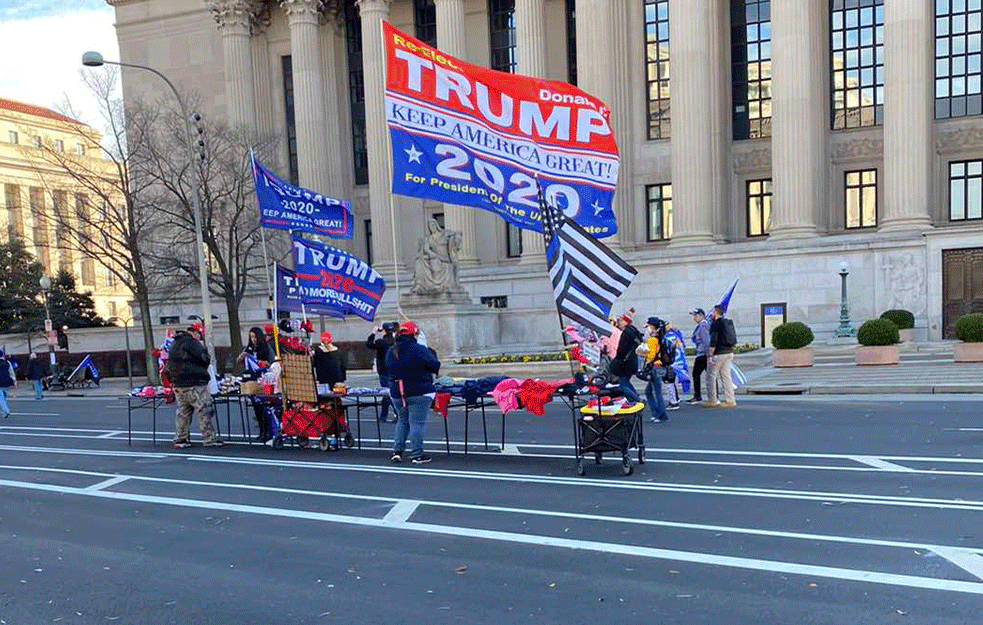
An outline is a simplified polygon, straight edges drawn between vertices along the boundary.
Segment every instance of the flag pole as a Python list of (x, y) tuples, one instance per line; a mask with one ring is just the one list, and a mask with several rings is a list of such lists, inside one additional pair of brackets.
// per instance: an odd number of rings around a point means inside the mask
[[(265, 233), (265, 229), (262, 224), (262, 215), (260, 211), (257, 194), (257, 211), (260, 218), (260, 228), (262, 248), (264, 263), (264, 275), (266, 283), (268, 299), (272, 311), (273, 308), (273, 301), (274, 299), (270, 276), (270, 266)], [(251, 167), (253, 171), (254, 183), (255, 186), (255, 170), (256, 164), (254, 151), (251, 147), (249, 153)]]
[[(398, 246), (396, 232), (396, 214), (394, 200), (394, 195), (390, 188), (389, 195), (389, 204), (391, 223), (391, 234), (394, 258), (394, 263), (393, 267), (396, 290), (396, 310), (402, 314), (399, 269)], [(386, 116), (386, 90), (388, 58), (386, 54), (386, 47), (385, 26), (384, 22), (380, 20), (380, 41), (383, 64), (383, 106), (384, 120)], [(391, 139), (388, 127), (388, 121), (385, 121), (384, 126), (385, 147), (384, 154), (387, 179), (392, 182)]]

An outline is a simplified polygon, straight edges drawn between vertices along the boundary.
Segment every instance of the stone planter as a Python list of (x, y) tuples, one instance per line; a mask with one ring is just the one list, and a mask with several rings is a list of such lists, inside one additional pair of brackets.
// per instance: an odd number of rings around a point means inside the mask
[(954, 358), (955, 362), (983, 362), (983, 342), (959, 342), (954, 347)]
[(772, 353), (772, 358), (773, 366), (778, 368), (793, 367), (809, 367), (814, 365), (814, 351), (810, 346), (796, 349), (775, 349)]
[(856, 353), (856, 364), (861, 366), (884, 365), (894, 365), (899, 363), (900, 355), (900, 351), (898, 345), (888, 345), (884, 346), (859, 346)]
[(901, 343), (910, 343), (914, 341), (914, 329), (899, 329), (899, 338)]

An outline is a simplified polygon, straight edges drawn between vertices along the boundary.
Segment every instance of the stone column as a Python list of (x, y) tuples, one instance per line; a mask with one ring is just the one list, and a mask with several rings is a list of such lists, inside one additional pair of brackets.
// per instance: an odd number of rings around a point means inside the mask
[(326, 159), (328, 149), (325, 132), (325, 121), (323, 100), (324, 92), (319, 23), (324, 0), (279, 0), (287, 16), (290, 30), (295, 116), (297, 134), (299, 178), (300, 186), (329, 195), (331, 187)]
[(711, 37), (715, 12), (712, 7), (717, 1), (670, 0), (669, 8), (670, 24), (670, 99), (672, 119), (671, 144), (673, 199), (673, 234), (671, 246), (707, 245), (713, 243), (714, 161), (711, 94), (715, 87), (713, 79), (713, 57), (715, 53), (708, 44)]
[(784, 0), (772, 3), (772, 162), (773, 195), (771, 235), (774, 239), (807, 237), (817, 235), (817, 216), (821, 210), (829, 210), (826, 198), (826, 173), (827, 167), (826, 134), (829, 123), (826, 106), (820, 104), (828, 101), (828, 9), (824, 3), (813, 0)]
[[(464, 11), (464, 0), (435, 0), (437, 29), (437, 47), (442, 51), (463, 60), (467, 58)], [(472, 265), (478, 262), (476, 214), (477, 209), (445, 204), (444, 211), (446, 228), (462, 233), (462, 246), (460, 257), (461, 265)]]
[(388, 164), (389, 155), (387, 151), (389, 145), (383, 100), (385, 88), (385, 60), (383, 56), (382, 21), (388, 21), (391, 0), (356, 0), (361, 17), (362, 43), (369, 178), (369, 194), (373, 234), (373, 265), (380, 272), (392, 269), (400, 260), (392, 243), (392, 232), (394, 225), (390, 208), (390, 192), (391, 182)]
[[(516, 0), (514, 13), (516, 37), (516, 74), (546, 79), (546, 31), (545, 0)], [(540, 233), (528, 230), (522, 230), (522, 243), (523, 249), (522, 262), (544, 263), (545, 247), (543, 237)]]
[(886, 231), (931, 227), (930, 207), (933, 177), (933, 94), (934, 22), (933, 3), (929, 0), (891, 0), (885, 3), (884, 65), (885, 75), (884, 120), (884, 199), (880, 230)]
[(228, 123), (233, 126), (246, 126), (255, 130), (256, 122), (256, 115), (251, 37), (251, 31), (256, 11), (255, 3), (250, 0), (210, 0), (208, 4), (217, 23), (223, 45), (225, 88)]

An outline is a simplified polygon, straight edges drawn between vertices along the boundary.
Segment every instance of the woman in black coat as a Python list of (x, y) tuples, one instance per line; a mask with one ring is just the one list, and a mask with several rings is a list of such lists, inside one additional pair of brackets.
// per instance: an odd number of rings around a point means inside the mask
[[(239, 362), (245, 362), (247, 354), (256, 360), (256, 366), (247, 366), (242, 377), (244, 381), (254, 381), (259, 380), (263, 373), (275, 359), (273, 348), (267, 342), (263, 328), (254, 327), (249, 330), (248, 343), (239, 357)], [(265, 442), (272, 439), (272, 427), (269, 421), (266, 405), (259, 401), (252, 401), (258, 429), (257, 442)]]

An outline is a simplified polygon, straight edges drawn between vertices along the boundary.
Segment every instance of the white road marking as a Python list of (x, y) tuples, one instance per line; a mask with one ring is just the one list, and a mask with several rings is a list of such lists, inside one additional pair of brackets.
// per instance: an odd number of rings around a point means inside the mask
[(138, 452), (124, 452), (109, 450), (81, 449), (77, 448), (41, 447), (8, 445), (0, 445), (0, 450), (25, 452), (32, 453), (44, 453), (78, 455), (107, 456), (114, 457), (131, 457), (164, 459), (177, 454)]
[(39, 412), (21, 412), (12, 412), (10, 416), (61, 416), (61, 413)]
[(113, 431), (103, 434), (99, 435), (95, 438), (102, 439), (112, 438), (118, 435), (125, 434), (125, 431)]
[(110, 487), (128, 480), (130, 476), (117, 475), (117, 476), (110, 478), (89, 486), (83, 489), (87, 492), (99, 491)]
[(864, 464), (877, 469), (894, 472), (918, 472), (920, 471), (887, 461), (880, 458), (869, 456), (854, 456), (850, 458), (859, 463)]
[(978, 553), (964, 549), (954, 549), (945, 547), (931, 550), (953, 563), (977, 578), (983, 580), (983, 557)]
[(672, 561), (824, 578), (905, 587), (983, 595), (983, 583), (898, 574), (770, 560), (746, 558), (706, 553), (572, 539), (541, 535), (521, 534), (464, 527), (399, 521), (335, 514), (183, 498), (156, 496), (100, 490), (94, 491), (58, 485), (0, 480), (0, 486), (143, 503), (299, 519), (377, 528), (406, 530), (424, 533), (528, 545), (590, 551), (630, 557)]
[[(506, 455), (522, 455), (518, 448), (518, 445), (514, 444), (505, 444), (502, 448), (502, 452), (488, 452), (491, 453), (498, 453)], [(475, 453), (481, 453), (480, 451)]]
[(421, 502), (410, 500), (399, 500), (383, 518), (384, 523), (395, 527), (408, 521), (411, 516), (415, 513)]

